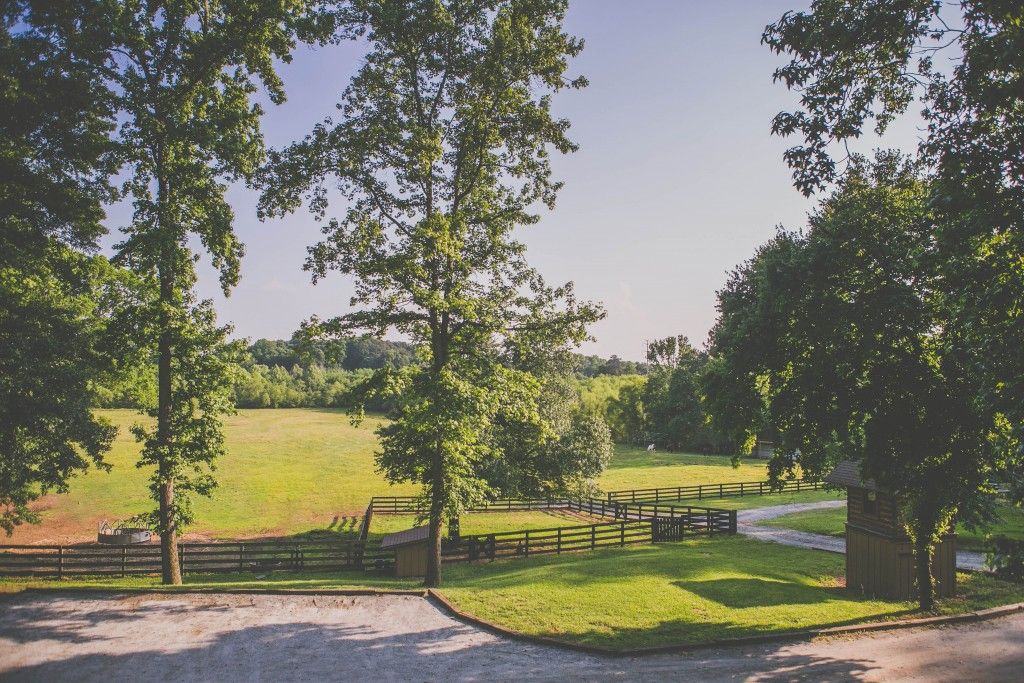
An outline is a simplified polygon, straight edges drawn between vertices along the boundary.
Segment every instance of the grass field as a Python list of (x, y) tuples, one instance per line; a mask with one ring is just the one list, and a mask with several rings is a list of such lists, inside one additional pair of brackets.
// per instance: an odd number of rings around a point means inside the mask
[[(763, 521), (761, 524), (832, 536), (841, 537), (845, 534), (846, 508), (834, 508), (794, 513)], [(987, 530), (969, 530), (959, 524), (957, 530), (957, 547), (962, 549), (982, 551), (986, 550), (988, 537), (1001, 535), (1017, 539), (1024, 540), (1024, 510), (1006, 505), (999, 507), (1000, 521)]]
[[(414, 485), (392, 487), (374, 470), (373, 451), (377, 441), (373, 431), (381, 421), (370, 416), (356, 429), (342, 412), (311, 409), (273, 410), (244, 410), (226, 420), (227, 454), (219, 460), (216, 475), (220, 484), (211, 499), (196, 497), (195, 511), (198, 522), (191, 530), (194, 536), (221, 538), (285, 535), (312, 529), (351, 526), (373, 495), (405, 495), (416, 492)], [(45, 497), (42, 525), (21, 527), (6, 542), (66, 542), (93, 538), (99, 521), (121, 519), (152, 508), (147, 482), (150, 470), (135, 467), (140, 449), (127, 427), (144, 419), (132, 410), (102, 410), (121, 430), (107, 461), (114, 467), (110, 473), (93, 470), (72, 480), (69, 494)]]
[[(459, 521), (460, 533), (464, 535), (471, 535), (530, 529), (542, 529), (596, 523), (605, 523), (610, 520), (603, 518), (594, 518), (584, 515), (557, 510), (546, 511), (537, 510), (517, 512), (490, 512), (470, 513), (461, 516)], [(386, 515), (377, 513), (373, 516), (370, 527), (370, 536), (373, 537), (396, 532), (416, 526), (416, 515)]]
[(728, 456), (711, 456), (662, 452), (649, 452), (642, 448), (624, 445), (617, 445), (611, 464), (597, 481), (604, 491), (627, 489), (694, 485), (699, 484), (765, 480), (767, 476), (765, 461), (746, 457), (736, 468)]
[[(848, 593), (842, 587), (843, 557), (834, 554), (794, 548), (738, 537), (721, 537), (654, 546), (646, 545), (472, 565), (446, 565), (443, 594), (464, 611), (521, 632), (620, 649), (683, 643), (914, 616), (914, 603), (867, 600)], [(281, 573), (258, 581), (252, 575), (186, 576), (186, 588), (286, 588), (323, 589), (360, 587), (415, 588), (420, 582), (352, 573), (328, 575)], [(1024, 586), (1005, 583), (981, 574), (962, 574), (958, 577), (960, 596), (939, 601), (937, 613), (958, 613), (1024, 600)], [(59, 582), (0, 579), (0, 591), (14, 591), (32, 587), (160, 588), (155, 577), (128, 579), (83, 579)]]
[(845, 499), (845, 492), (820, 490), (812, 491), (737, 497), (693, 499), (669, 502), (668, 505), (706, 507), (741, 510), (778, 505), (815, 502), (830, 500), (840, 500)]
[[(196, 498), (196, 522), (185, 538), (219, 539), (290, 535), (321, 529), (354, 531), (370, 498), (375, 495), (408, 495), (418, 490), (414, 485), (391, 486), (375, 471), (373, 453), (377, 441), (373, 432), (382, 420), (370, 416), (358, 427), (353, 427), (342, 411), (318, 409), (246, 409), (226, 420), (227, 454), (219, 460), (216, 475), (220, 483), (212, 498)], [(135, 466), (140, 448), (128, 430), (131, 425), (146, 419), (133, 410), (104, 410), (99, 412), (121, 429), (107, 460), (114, 468), (110, 473), (92, 470), (73, 479), (69, 494), (48, 496), (41, 501), (43, 524), (21, 526), (12, 537), (0, 541), (11, 543), (66, 543), (90, 540), (101, 520), (119, 520), (152, 508), (147, 483), (150, 471)], [(735, 469), (727, 457), (649, 452), (636, 447), (618, 447), (610, 467), (599, 481), (604, 489), (678, 485), (764, 479), (764, 464), (759, 461), (745, 462)], [(546, 518), (541, 526), (553, 526)], [(501, 524), (499, 517), (486, 518)]]

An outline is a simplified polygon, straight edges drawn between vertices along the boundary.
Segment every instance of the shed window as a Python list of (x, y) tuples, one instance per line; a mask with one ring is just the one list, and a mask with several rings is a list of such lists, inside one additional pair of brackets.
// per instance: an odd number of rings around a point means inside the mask
[(863, 490), (862, 509), (864, 514), (869, 515), (876, 516), (878, 513), (877, 497), (874, 491)]

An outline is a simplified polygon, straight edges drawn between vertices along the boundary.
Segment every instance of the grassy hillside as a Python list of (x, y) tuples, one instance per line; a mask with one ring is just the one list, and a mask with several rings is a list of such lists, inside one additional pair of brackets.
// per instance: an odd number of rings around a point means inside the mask
[[(375, 430), (381, 419), (369, 417), (360, 427), (352, 427), (344, 412), (322, 409), (245, 409), (226, 421), (227, 455), (219, 460), (216, 475), (220, 483), (212, 499), (196, 498), (195, 510), (198, 522), (189, 530), (192, 538), (229, 538), (292, 534), (313, 529), (352, 529), (372, 495), (405, 495), (417, 491), (413, 485), (391, 487), (374, 469)], [(10, 538), (0, 542), (53, 543), (89, 540), (102, 520), (119, 520), (152, 508), (147, 485), (150, 470), (136, 468), (139, 446), (129, 432), (130, 425), (145, 419), (132, 410), (104, 410), (99, 412), (120, 427), (120, 434), (107, 459), (114, 469), (109, 473), (94, 470), (72, 480), (70, 494), (49, 496), (42, 501), (43, 525), (22, 527)], [(766, 475), (762, 461), (746, 461), (735, 469), (727, 457), (664, 453), (626, 446), (617, 448), (613, 461), (599, 482), (605, 490), (763, 479)], [(538, 525), (552, 526), (543, 516)]]

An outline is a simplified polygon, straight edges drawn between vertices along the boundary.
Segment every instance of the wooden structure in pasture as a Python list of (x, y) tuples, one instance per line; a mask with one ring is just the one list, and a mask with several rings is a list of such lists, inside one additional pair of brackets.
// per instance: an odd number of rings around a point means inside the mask
[(429, 526), (421, 526), (384, 536), (381, 542), (381, 551), (394, 551), (395, 563), (395, 577), (418, 577), (426, 574), (428, 556)]
[[(852, 461), (843, 461), (824, 479), (828, 483), (847, 488), (846, 557), (846, 578), (847, 588), (866, 595), (893, 600), (908, 600), (915, 596), (914, 578), (915, 571), (911, 540), (906, 534), (899, 512), (899, 502), (894, 496), (879, 488), (873, 480), (862, 480), (859, 464)], [(933, 559), (932, 573), (936, 580), (936, 596), (950, 596), (955, 593), (956, 560), (955, 553), (955, 534), (947, 534), (936, 548)]]

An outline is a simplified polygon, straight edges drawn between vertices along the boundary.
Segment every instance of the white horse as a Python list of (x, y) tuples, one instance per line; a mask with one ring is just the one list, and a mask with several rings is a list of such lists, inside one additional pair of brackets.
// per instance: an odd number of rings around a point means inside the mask
[(655, 450), (655, 445), (656, 444), (652, 443), (647, 446), (647, 451), (650, 452), (654, 452)]

